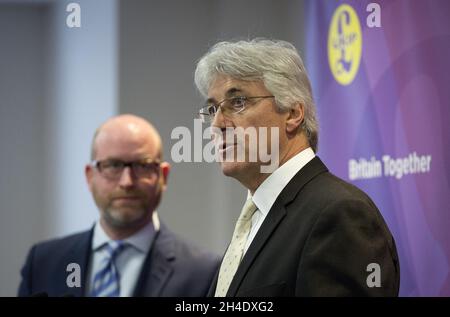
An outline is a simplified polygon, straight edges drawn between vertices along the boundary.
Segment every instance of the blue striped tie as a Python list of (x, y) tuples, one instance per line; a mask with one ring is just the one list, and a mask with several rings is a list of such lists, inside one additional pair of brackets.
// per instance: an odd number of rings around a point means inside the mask
[(97, 272), (95, 273), (91, 290), (91, 297), (118, 297), (120, 294), (120, 276), (115, 264), (115, 260), (118, 254), (124, 249), (125, 245), (122, 241), (110, 241), (105, 247), (106, 252), (107, 250), (107, 255), (102, 261)]

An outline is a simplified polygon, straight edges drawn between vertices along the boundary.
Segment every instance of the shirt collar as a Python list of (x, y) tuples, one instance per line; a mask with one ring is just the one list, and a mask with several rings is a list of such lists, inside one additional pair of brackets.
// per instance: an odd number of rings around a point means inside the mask
[(316, 156), (310, 147), (297, 154), (282, 165), (277, 169), (267, 178), (263, 182), (257, 189), (253, 195), (248, 191), (248, 198), (252, 198), (255, 204), (265, 217), (272, 207), (280, 193), (295, 175), (310, 161)]
[[(154, 211), (152, 217), (152, 222), (150, 222), (133, 235), (123, 240), (125, 242), (129, 245), (131, 245), (143, 253), (147, 253), (149, 250), (154, 238), (160, 227), (159, 217), (158, 216), (157, 211)], [(111, 240), (102, 227), (99, 221), (97, 221), (94, 228), (92, 247), (92, 251), (96, 251), (100, 249), (107, 243)]]

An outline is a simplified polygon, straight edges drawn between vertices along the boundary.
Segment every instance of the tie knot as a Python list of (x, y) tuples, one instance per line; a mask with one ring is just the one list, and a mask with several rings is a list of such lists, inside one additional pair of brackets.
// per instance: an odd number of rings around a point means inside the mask
[(257, 209), (257, 207), (254, 203), (252, 199), (251, 198), (247, 200), (243, 207), (240, 215), (238, 221), (243, 221), (245, 222), (252, 218), (252, 217), (254, 213)]
[(106, 246), (106, 250), (110, 258), (111, 257), (113, 259), (123, 250), (126, 245), (125, 242), (124, 242), (120, 240), (113, 240), (109, 242), (108, 242)]

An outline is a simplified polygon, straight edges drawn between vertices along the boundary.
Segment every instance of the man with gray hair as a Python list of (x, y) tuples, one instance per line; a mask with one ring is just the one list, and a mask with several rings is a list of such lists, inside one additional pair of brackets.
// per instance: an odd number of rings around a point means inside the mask
[[(220, 269), (209, 291), (211, 296), (397, 296), (399, 288), (399, 264), (394, 240), (377, 207), (364, 192), (331, 174), (316, 154), (318, 145), (318, 127), (310, 82), (302, 61), (295, 47), (288, 42), (257, 39), (249, 41), (222, 42), (215, 45), (199, 60), (195, 73), (195, 84), (207, 101), (199, 114), (204, 122), (210, 122), (216, 135), (218, 155), (223, 173), (236, 179), (248, 190), (248, 198), (237, 221), (231, 242), (223, 258)], [(252, 145), (228, 131), (236, 128), (277, 130), (276, 146), (279, 165), (274, 172), (262, 173), (263, 160), (249, 160)], [(265, 142), (267, 148), (273, 148), (274, 138), (259, 136), (256, 140), (258, 148)], [(236, 159), (234, 151), (238, 148), (244, 148), (245, 160)]]

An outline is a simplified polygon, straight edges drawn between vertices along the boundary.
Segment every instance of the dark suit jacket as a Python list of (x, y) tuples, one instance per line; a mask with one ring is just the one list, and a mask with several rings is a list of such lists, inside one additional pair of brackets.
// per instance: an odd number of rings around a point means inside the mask
[[(157, 234), (144, 263), (133, 296), (205, 296), (219, 265), (219, 258), (182, 241), (162, 224), (160, 230)], [(29, 253), (25, 264), (21, 272), (22, 278), (18, 294), (20, 296), (28, 296), (46, 292), (50, 296), (82, 296), (86, 293), (84, 288), (91, 249), (93, 230), (91, 230), (64, 238), (41, 243), (34, 246)], [(68, 263), (78, 263), (81, 267), (82, 282), (80, 288), (69, 288), (65, 282), (70, 272), (65, 271)]]
[[(399, 264), (394, 240), (377, 208), (368, 196), (360, 190), (329, 173), (326, 166), (316, 157), (297, 173), (279, 195), (242, 260), (228, 290), (227, 296), (397, 296), (399, 288)], [(367, 266), (371, 263), (379, 264), (381, 271), (381, 287), (368, 287), (366, 280), (373, 270), (367, 271)], [(208, 295), (213, 297), (217, 282), (217, 273)]]

